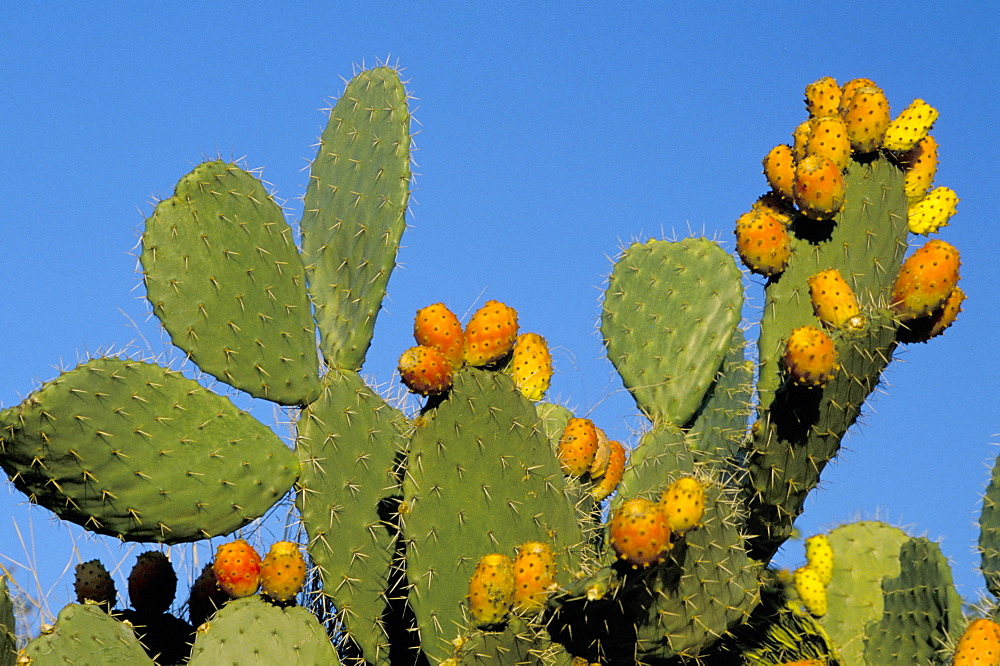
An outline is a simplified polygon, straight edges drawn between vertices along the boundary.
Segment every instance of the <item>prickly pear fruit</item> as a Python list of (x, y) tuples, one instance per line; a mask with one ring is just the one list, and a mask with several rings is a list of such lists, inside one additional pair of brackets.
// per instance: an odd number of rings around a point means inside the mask
[(297, 544), (289, 541), (282, 541), (274, 543), (260, 565), (261, 591), (274, 601), (285, 602), (292, 600), (301, 590), (304, 584), (306, 576), (306, 563)]
[(573, 417), (569, 420), (560, 438), (557, 449), (557, 455), (563, 473), (569, 476), (579, 477), (588, 472), (595, 458), (599, 445), (598, 433), (595, 425), (590, 419)]
[(554, 554), (547, 544), (540, 542), (526, 542), (518, 547), (513, 563), (514, 579), (514, 609), (523, 612), (540, 611), (545, 605), (546, 599), (555, 586), (556, 564)]
[(453, 370), (461, 367), (463, 363), (464, 335), (462, 326), (456, 315), (442, 303), (436, 303), (420, 309), (416, 312), (414, 324), (414, 337), (418, 345), (435, 349), (442, 353), (448, 360)]
[(660, 502), (670, 527), (671, 532), (681, 536), (700, 525), (705, 509), (705, 489), (699, 481), (692, 477), (681, 477), (674, 481), (661, 496)]
[(465, 328), (464, 360), (471, 366), (481, 366), (488, 365), (501, 359), (511, 351), (516, 341), (518, 329), (518, 318), (515, 310), (500, 302), (491, 300), (473, 314)]
[(793, 159), (796, 163), (806, 156), (806, 145), (809, 138), (812, 121), (812, 117), (800, 123), (793, 131), (792, 136), (793, 140), (792, 145), (792, 155)]
[(752, 205), (752, 212), (770, 215), (787, 227), (791, 224), (796, 212), (790, 201), (783, 198), (775, 192), (769, 192), (759, 197)]
[(855, 89), (842, 114), (853, 149), (859, 153), (870, 153), (882, 145), (883, 138), (890, 121), (890, 108), (884, 92), (876, 86), (863, 86)]
[(661, 561), (671, 546), (670, 540), (671, 534), (670, 527), (661, 504), (642, 497), (637, 497), (624, 502), (612, 512), (609, 529), (610, 542), (618, 558), (631, 564), (633, 568), (646, 567)]
[(805, 539), (805, 553), (808, 567), (816, 573), (821, 583), (825, 586), (829, 586), (833, 576), (834, 554), (829, 540), (826, 534), (818, 534)]
[(922, 139), (926, 136), (938, 117), (939, 113), (936, 109), (921, 99), (916, 99), (888, 124), (883, 138), (882, 145), (885, 149), (895, 151), (909, 151)]
[(1000, 625), (987, 618), (978, 618), (969, 623), (958, 642), (953, 657), (952, 666), (1000, 666)]
[(762, 162), (764, 174), (771, 188), (779, 195), (790, 201), (793, 197), (793, 185), (795, 169), (795, 161), (791, 147), (786, 144), (779, 144), (770, 150), (764, 158)]
[(771, 276), (781, 273), (786, 268), (791, 255), (791, 241), (785, 226), (779, 219), (758, 209), (744, 214), (737, 220), (735, 231), (737, 252), (745, 265), (753, 272), (766, 276)]
[(903, 322), (932, 312), (943, 304), (957, 284), (959, 279), (960, 256), (958, 251), (951, 245), (938, 239), (931, 239), (903, 262), (892, 289), (892, 308)]
[(841, 88), (841, 95), (838, 110), (839, 115), (843, 116), (854, 93), (858, 89), (864, 87), (878, 87), (872, 80), (865, 78), (856, 78), (845, 83)]
[(256, 593), (260, 584), (260, 571), (261, 559), (259, 555), (249, 543), (240, 539), (231, 542), (219, 545), (216, 554), (213, 567), (220, 588), (226, 592), (231, 598), (240, 598), (250, 596)]
[(958, 196), (952, 189), (945, 187), (937, 187), (932, 190), (918, 202), (909, 206), (908, 213), (908, 222), (909, 230), (915, 234), (927, 234), (935, 232), (941, 227), (947, 225), (951, 217), (957, 212)]
[(931, 325), (928, 335), (928, 339), (941, 335), (955, 320), (961, 311), (961, 305), (966, 296), (962, 289), (956, 286), (948, 297), (943, 305), (932, 313)]
[(857, 299), (853, 291), (837, 268), (832, 268), (820, 272), (808, 278), (808, 283), (813, 310), (818, 319), (826, 325), (835, 328), (845, 327), (854, 318), (860, 316), (860, 310)]
[(173, 602), (176, 593), (177, 577), (171, 562), (165, 554), (159, 551), (147, 551), (138, 555), (137, 560), (128, 577), (128, 590), (132, 608), (143, 614), (158, 614), (166, 612)]
[(608, 463), (603, 474), (595, 483), (591, 490), (592, 497), (598, 502), (602, 501), (613, 493), (623, 477), (627, 454), (624, 446), (619, 441), (611, 440), (609, 444), (609, 454)]
[(202, 571), (192, 585), (188, 602), (189, 620), (192, 626), (197, 627), (207, 620), (230, 599), (229, 595), (219, 587), (218, 580), (213, 568), (213, 563), (209, 562), (203, 567)]
[(605, 474), (610, 459), (611, 447), (610, 441), (605, 432), (600, 428), (595, 426), (598, 442), (598, 446), (596, 450), (594, 459), (589, 468), (589, 473), (592, 479), (599, 478)]
[(110, 575), (99, 559), (95, 559), (76, 565), (74, 586), (78, 603), (82, 604), (88, 601), (97, 602), (106, 612), (114, 607), (117, 596), (116, 586)]
[(797, 569), (793, 575), (793, 584), (800, 599), (808, 612), (816, 617), (823, 617), (827, 611), (827, 593), (826, 588), (817, 572), (807, 565)]
[(796, 384), (811, 387), (819, 387), (825, 385), (835, 374), (838, 369), (838, 354), (833, 342), (827, 334), (818, 328), (808, 325), (794, 329), (789, 336), (782, 359), (784, 367), (790, 377)]
[(827, 157), (817, 154), (812, 154), (806, 156), (796, 164), (793, 187), (794, 201), (802, 213), (813, 219), (830, 219), (842, 208), (846, 191), (846, 184), (840, 169)]
[(453, 380), (453, 374), (452, 365), (444, 353), (434, 348), (423, 346), (417, 346), (408, 349), (401, 354), (397, 366), (402, 382), (413, 392), (422, 395), (435, 395), (445, 392), (451, 387)]
[(477, 628), (486, 629), (496, 627), (504, 622), (513, 605), (515, 589), (515, 580), (513, 564), (510, 558), (502, 554), (489, 554), (481, 557), (470, 580), (468, 596), (470, 616)]
[(923, 139), (911, 150), (900, 156), (900, 162), (905, 169), (904, 176), (904, 190), (911, 205), (923, 198), (934, 182), (938, 165), (938, 150), (937, 141), (929, 135)]
[(810, 125), (809, 134), (805, 144), (805, 155), (817, 154), (826, 157), (842, 171), (848, 167), (851, 159), (852, 150), (846, 126), (838, 115), (812, 119)]
[(552, 358), (545, 340), (542, 336), (535, 333), (523, 333), (518, 335), (513, 349), (509, 368), (515, 384), (519, 390), (528, 400), (534, 402), (541, 401), (549, 387), (553, 373)]
[(807, 110), (811, 117), (819, 118), (839, 115), (838, 111), (841, 95), (841, 88), (833, 77), (823, 77), (805, 87), (805, 101)]

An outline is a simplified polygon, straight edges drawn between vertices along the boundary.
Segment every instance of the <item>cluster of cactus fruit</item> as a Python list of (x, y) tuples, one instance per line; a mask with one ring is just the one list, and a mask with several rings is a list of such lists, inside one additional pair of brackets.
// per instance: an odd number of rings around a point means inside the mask
[[(763, 160), (770, 189), (736, 223), (736, 254), (767, 283), (756, 362), (750, 360), (742, 320), (745, 274), (731, 254), (707, 238), (633, 243), (617, 258), (604, 295), (599, 325), (609, 358), (648, 424), (627, 448), (584, 416), (543, 400), (554, 371), (545, 338), (520, 332), (514, 308), (491, 300), (464, 325), (442, 302), (416, 312), (413, 346), (398, 358), (401, 380), (424, 401), (417, 414), (404, 414), (360, 377), (404, 227), (410, 184), (410, 121), (406, 93), (394, 69), (379, 67), (356, 74), (333, 109), (311, 169), (300, 226), (301, 244), (262, 182), (236, 165), (209, 161), (193, 169), (145, 222), (140, 257), (148, 300), (172, 340), (201, 371), (242, 392), (288, 407), (297, 427), (293, 447), (225, 397), (165, 366), (121, 357), (96, 357), (42, 385), (20, 404), (0, 411), (0, 461), (16, 488), (65, 519), (121, 540), (175, 544), (227, 535), (259, 518), (290, 491), (307, 536), (308, 559), (323, 592), (304, 607), (294, 602), (308, 567), (296, 544), (281, 542), (262, 560), (244, 540), (222, 544), (193, 587), (187, 630), (163, 629), (149, 618), (169, 615), (176, 578), (162, 553), (143, 553), (129, 581), (134, 615), (113, 612), (114, 585), (95, 581), (96, 563), (80, 565), (96, 603), (67, 605), (55, 625), (20, 651), (23, 664), (52, 658), (107, 663), (254, 663), (483, 664), (878, 664), (943, 662), (1000, 664), (1000, 631), (985, 619), (968, 623), (938, 545), (879, 523), (852, 523), (806, 540), (807, 564), (790, 574), (770, 565), (805, 503), (900, 343), (927, 341), (947, 329), (961, 308), (958, 250), (935, 238), (904, 260), (910, 236), (939, 232), (955, 211), (955, 193), (933, 185), (938, 149), (929, 133), (938, 113), (919, 99), (893, 119), (884, 93), (871, 81), (821, 79), (805, 89), (809, 119)], [(991, 593), (1000, 595), (1000, 471), (996, 471), (983, 511), (983, 567)], [(0, 666), (15, 660), (7, 580), (0, 576)], [(164, 646), (163, 634), (190, 636), (181, 656)]]

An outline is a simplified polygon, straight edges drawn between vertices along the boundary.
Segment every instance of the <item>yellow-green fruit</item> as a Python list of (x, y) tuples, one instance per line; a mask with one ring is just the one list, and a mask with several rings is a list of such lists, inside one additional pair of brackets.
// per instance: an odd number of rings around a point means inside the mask
[(837, 351), (833, 342), (827, 334), (818, 328), (808, 325), (794, 329), (789, 336), (782, 359), (783, 365), (790, 378), (798, 385), (812, 387), (821, 387), (831, 380), (839, 368)]
[(938, 165), (938, 149), (937, 142), (931, 135), (927, 135), (910, 151), (900, 156), (900, 162), (905, 167), (904, 178), (904, 188), (908, 201), (912, 205), (924, 197), (934, 181)]
[(699, 526), (704, 515), (706, 498), (704, 486), (693, 477), (681, 477), (672, 483), (661, 496), (660, 502), (672, 532), (682, 535)]
[(502, 554), (488, 554), (481, 557), (469, 582), (468, 599), (470, 616), (476, 628), (490, 628), (502, 624), (513, 606), (515, 586), (514, 566), (510, 558)]
[(824, 586), (829, 586), (832, 579), (834, 560), (833, 549), (826, 534), (818, 534), (805, 539), (805, 553), (808, 567), (815, 572)]
[(854, 317), (860, 315), (860, 309), (855, 294), (838, 269), (832, 268), (820, 272), (807, 279), (811, 301), (815, 315), (824, 324), (833, 328), (842, 328)]
[(957, 212), (958, 196), (952, 189), (945, 187), (936, 187), (919, 201), (909, 206), (908, 213), (908, 222), (909, 230), (915, 234), (927, 234), (935, 232), (941, 227), (947, 225), (951, 217)]
[(805, 87), (805, 101), (807, 110), (810, 116), (817, 118), (837, 115), (841, 96), (841, 88), (833, 77), (823, 77)]
[(827, 590), (818, 573), (807, 565), (797, 569), (793, 575), (793, 584), (799, 598), (809, 613), (816, 617), (823, 617), (827, 611)]
[(621, 481), (624, 472), (627, 454), (625, 448), (620, 442), (612, 440), (609, 444), (610, 452), (607, 466), (603, 475), (595, 483), (591, 490), (592, 497), (598, 502), (602, 501), (613, 493)]
[(859, 153), (870, 153), (882, 145), (883, 138), (890, 121), (890, 108), (884, 92), (876, 86), (869, 86), (856, 88), (842, 115), (853, 149)]
[(298, 545), (293, 542), (284, 541), (273, 544), (260, 566), (260, 576), (262, 592), (275, 601), (285, 602), (294, 598), (301, 590), (305, 582), (307, 566)]
[(541, 335), (534, 333), (521, 333), (517, 338), (513, 349), (510, 363), (508, 367), (517, 388), (527, 399), (536, 402), (541, 400), (549, 387), (553, 373), (552, 358), (545, 340)]
[(916, 99), (888, 124), (883, 140), (883, 147), (889, 150), (898, 151), (909, 151), (922, 139), (926, 136), (938, 117), (939, 113), (936, 109), (921, 99)]
[(517, 611), (528, 612), (541, 610), (545, 605), (546, 599), (555, 587), (556, 562), (553, 552), (547, 544), (539, 542), (526, 542), (518, 547), (513, 563), (515, 588), (513, 606)]
[(841, 170), (846, 170), (851, 160), (852, 149), (846, 126), (840, 116), (828, 116), (813, 119), (810, 124), (809, 134), (804, 147), (805, 155), (817, 154), (826, 157)]
[(850, 100), (856, 90), (863, 87), (878, 87), (872, 80), (865, 78), (856, 78), (845, 83), (841, 88), (841, 93), (840, 102), (838, 108), (838, 113), (843, 116)]
[(1000, 666), (1000, 625), (987, 618), (979, 618), (972, 621), (965, 630), (958, 642), (953, 657), (952, 666)]
[(778, 194), (786, 199), (791, 200), (793, 196), (792, 190), (794, 181), (795, 163), (791, 147), (786, 144), (779, 144), (770, 150), (762, 162), (765, 176), (771, 188)]
[(805, 157), (796, 164), (795, 175), (793, 186), (794, 201), (802, 213), (811, 218), (822, 220), (832, 218), (843, 206), (846, 193), (846, 184), (841, 171), (831, 160), (822, 155), (812, 154)]

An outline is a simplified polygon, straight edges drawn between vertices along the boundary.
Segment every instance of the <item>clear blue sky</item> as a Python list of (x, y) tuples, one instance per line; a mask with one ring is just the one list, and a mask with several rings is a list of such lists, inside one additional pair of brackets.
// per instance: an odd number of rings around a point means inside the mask
[[(942, 149), (938, 181), (960, 195), (959, 213), (940, 236), (960, 248), (966, 305), (956, 325), (942, 339), (904, 349), (807, 508), (799, 526), (807, 535), (856, 518), (880, 517), (942, 542), (964, 596), (973, 598), (982, 587), (974, 551), (980, 498), (1000, 439), (998, 272), (997, 88), (998, 24), (992, 3), (870, 3), (739, 3), (724, 11), (693, 3), (431, 3), (373, 1), (357, 3), (0, 3), (0, 267), (4, 316), (0, 322), (0, 405), (11, 406), (62, 366), (107, 348), (164, 353), (168, 342), (148, 315), (132, 251), (152, 201), (169, 196), (177, 180), (205, 158), (242, 159), (259, 168), (298, 219), (307, 163), (326, 117), (319, 109), (339, 94), (353, 66), (386, 60), (403, 68), (415, 101), (417, 178), (410, 221), (365, 371), (387, 384), (399, 353), (410, 344), (413, 312), (441, 300), (462, 316), (492, 297), (516, 307), (523, 328), (545, 335), (555, 350), (556, 375), (550, 397), (591, 416), (616, 438), (627, 439), (639, 419), (602, 351), (596, 330), (601, 285), (621, 244), (634, 239), (707, 233), (731, 248), (733, 222), (766, 188), (759, 160), (804, 118), (803, 88), (821, 76), (873, 78), (886, 92), (895, 113), (920, 96), (942, 112), (934, 132)], [(89, 539), (54, 523), (7, 484), (0, 492), (0, 561), (26, 563), (15, 529), (34, 531), (36, 565), (54, 612), (73, 597), (67, 563), (99, 556), (110, 564), (126, 552), (107, 539)], [(803, 557), (794, 543), (778, 559), (794, 564)]]

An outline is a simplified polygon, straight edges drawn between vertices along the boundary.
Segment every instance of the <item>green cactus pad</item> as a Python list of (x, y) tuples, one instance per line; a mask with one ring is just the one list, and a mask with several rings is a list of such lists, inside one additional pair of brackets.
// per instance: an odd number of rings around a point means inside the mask
[(467, 625), (465, 600), (471, 575), (480, 557), (493, 552), (513, 556), (516, 546), (527, 541), (540, 541), (551, 544), (559, 565), (557, 580), (562, 581), (578, 565), (570, 559), (571, 550), (580, 546), (582, 538), (571, 503), (563, 496), (563, 477), (532, 404), (522, 397), (507, 375), (468, 368), (457, 373), (449, 397), (425, 417), (427, 422), (418, 428), (411, 442), (403, 491), (409, 510), (401, 517), (407, 545), (407, 577), (412, 586), (410, 600), (418, 620), (423, 648), (432, 660), (446, 658), (453, 640)]
[(380, 661), (388, 654), (388, 640), (382, 615), (386, 610), (386, 590), (396, 534), (389, 522), (398, 505), (401, 492), (395, 468), (406, 443), (402, 431), (405, 419), (399, 411), (390, 407), (366, 385), (357, 373), (332, 369), (324, 381), (324, 390), (319, 400), (302, 411), (298, 424), (297, 448), (301, 469), (296, 502), (309, 538), (308, 550), (322, 577), (324, 592), (332, 598), (346, 629), (370, 661)]
[(980, 519), (980, 525), (979, 548), (981, 556), (981, 569), (985, 579), (986, 587), (993, 596), (1000, 598), (1000, 456), (995, 461), (992, 471), (991, 479), (984, 495)]
[(396, 71), (386, 66), (360, 72), (350, 83), (332, 111), (313, 164), (305, 196), (302, 222), (303, 252), (321, 336), (321, 349), (328, 365), (357, 371), (363, 364), (404, 228), (410, 181), (410, 120), (406, 93)]
[(0, 666), (14, 666), (17, 659), (16, 619), (13, 600), (8, 585), (8, 576), (0, 574)]
[(270, 604), (257, 595), (230, 601), (207, 622), (199, 628), (191, 651), (190, 666), (243, 666), (249, 664), (310, 664), (337, 665), (341, 662), (324, 628), (313, 614), (300, 606), (282, 607)]
[(61, 610), (53, 629), (30, 641), (23, 652), (32, 664), (46, 664), (63, 663), (84, 666), (153, 666), (154, 662), (148, 656), (129, 626), (111, 617), (97, 605), (70, 604)]
[(741, 275), (732, 257), (713, 242), (702, 238), (689, 238), (678, 242), (652, 240), (631, 245), (615, 263), (604, 298), (601, 330), (611, 360), (642, 412), (655, 422), (685, 427), (699, 407), (729, 348), (733, 332), (740, 320), (743, 294)]
[(475, 631), (457, 640), (451, 657), (457, 665), (506, 666), (512, 664), (555, 666), (571, 666), (573, 662), (572, 658), (561, 645), (552, 642), (543, 629), (529, 624), (519, 617), (512, 617), (503, 631), (493, 632)]
[(670, 482), (668, 475), (690, 474), (694, 469), (694, 459), (688, 448), (685, 433), (676, 427), (667, 425), (654, 428), (643, 435), (639, 444), (633, 449), (613, 503), (615, 505), (626, 499), (642, 496), (658, 501), (661, 492), (666, 489)]
[(95, 358), (45, 384), (20, 404), (0, 412), (0, 461), (13, 482), (30, 499), (89, 530), (129, 540), (174, 543), (227, 534), (261, 516), (290, 489), (299, 472), (295, 456), (272, 431), (227, 400), (177, 372), (152, 364), (114, 358)]
[(203, 371), (251, 395), (288, 405), (307, 404), (319, 393), (318, 358), (315, 349), (315, 328), (305, 284), (305, 272), (290, 229), (281, 210), (258, 179), (234, 165), (218, 161), (201, 164), (179, 181), (173, 197), (161, 202), (146, 223), (141, 256), (148, 298), (175, 345), (187, 352)]

